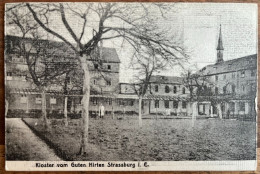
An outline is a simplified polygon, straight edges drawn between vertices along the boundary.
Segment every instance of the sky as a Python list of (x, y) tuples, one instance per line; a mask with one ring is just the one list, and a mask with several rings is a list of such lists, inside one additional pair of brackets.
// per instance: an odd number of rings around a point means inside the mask
[[(162, 29), (167, 28), (168, 34), (173, 34), (181, 41), (183, 45), (188, 51), (190, 57), (189, 62), (185, 68), (190, 69), (195, 71), (209, 64), (214, 64), (216, 61), (216, 49), (220, 26), (221, 23), (224, 51), (224, 60), (228, 60), (257, 53), (257, 4), (235, 3), (176, 3), (174, 12), (170, 12), (165, 15), (166, 19), (158, 21), (155, 21)], [(133, 49), (126, 44), (122, 44), (122, 40), (118, 39), (114, 39), (103, 43), (103, 46), (116, 48), (120, 61), (121, 59), (120, 70), (120, 82), (132, 82), (134, 71), (129, 68), (130, 57), (133, 53)], [(173, 68), (160, 72), (159, 75), (176, 76), (180, 76), (182, 72), (181, 67), (173, 67)], [(56, 20), (60, 16), (53, 16), (49, 19), (54, 21), (52, 28), (66, 35), (66, 32), (62, 23)], [(75, 31), (80, 27), (81, 23), (76, 21), (73, 17), (68, 14), (67, 15), (68, 20)], [(16, 31), (6, 25), (6, 34), (12, 34)], [(95, 25), (98, 24), (94, 17), (88, 20), (89, 24)], [(79, 9), (82, 4), (73, 3)], [(111, 21), (111, 26), (115, 21)], [(83, 39), (87, 40), (87, 36)]]
[[(237, 4), (205, 3), (183, 3), (179, 5), (180, 9), (174, 14), (168, 16), (169, 20), (167, 23), (162, 23), (162, 25), (170, 26), (179, 32), (183, 41), (185, 48), (187, 48), (190, 56), (189, 65), (185, 67), (194, 71), (202, 68), (207, 65), (216, 63), (217, 53), (216, 51), (218, 38), (219, 37), (220, 23), (222, 30), (222, 35), (224, 50), (224, 60), (229, 60), (257, 53), (257, 6), (254, 4), (244, 4), (235, 3)], [(177, 76), (181, 76), (182, 72), (182, 68), (176, 67), (162, 72), (158, 75)], [(129, 74), (129, 77), (121, 76), (120, 81), (124, 81), (126, 82), (131, 78)], [(121, 67), (122, 71), (126, 72), (132, 73), (128, 68), (124, 69), (123, 64)], [(119, 52), (119, 57), (125, 57), (123, 53)]]

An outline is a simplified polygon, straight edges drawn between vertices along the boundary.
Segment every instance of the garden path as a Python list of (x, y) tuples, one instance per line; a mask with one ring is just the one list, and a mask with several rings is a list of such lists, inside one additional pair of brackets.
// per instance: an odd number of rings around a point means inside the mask
[[(7, 151), (11, 151), (15, 158), (16, 154), (19, 156), (17, 153), (21, 153), (22, 158), (25, 158), (26, 160), (35, 161), (41, 160), (42, 161), (61, 161), (61, 159), (55, 154), (53, 149), (49, 148), (47, 144), (41, 140), (38, 136), (36, 136), (28, 126), (19, 118), (6, 118), (5, 122), (6, 126), (6, 138), (8, 139), (7, 143), (10, 145), (6, 146), (11, 148), (9, 150), (7, 147)], [(23, 153), (20, 151), (24, 151)]]

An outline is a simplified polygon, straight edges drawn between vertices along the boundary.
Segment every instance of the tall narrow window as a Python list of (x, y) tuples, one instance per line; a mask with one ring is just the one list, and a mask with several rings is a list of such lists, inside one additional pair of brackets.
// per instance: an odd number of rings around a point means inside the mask
[(111, 65), (107, 65), (107, 69), (110, 70), (111, 70)]
[(215, 79), (215, 81), (218, 81), (218, 76), (216, 74)]
[(184, 100), (182, 103), (182, 107), (184, 110), (187, 106), (187, 104)]
[(173, 108), (177, 109), (178, 107), (178, 101), (174, 100), (173, 103)]
[(251, 70), (251, 75), (252, 77), (256, 75), (256, 71), (255, 70)]
[(232, 85), (232, 93), (235, 93), (235, 85)]
[(245, 103), (243, 102), (239, 102), (239, 111), (245, 111)]
[(218, 94), (218, 87), (215, 87), (215, 94)]
[(182, 93), (185, 94), (185, 87), (182, 88)]
[(164, 101), (165, 107), (165, 108), (169, 108), (169, 101), (167, 100)]
[(226, 92), (226, 86), (224, 86), (223, 89), (223, 94), (226, 94), (227, 90)]
[(169, 93), (170, 91), (168, 84), (167, 86), (166, 84), (165, 89), (165, 93)]
[(177, 92), (177, 87), (175, 86), (174, 85), (173, 90), (174, 94), (178, 93)]
[(97, 69), (98, 69), (98, 64), (94, 64), (94, 68)]
[(158, 92), (158, 85), (155, 85), (155, 92)]
[(159, 108), (159, 100), (155, 100), (155, 108)]

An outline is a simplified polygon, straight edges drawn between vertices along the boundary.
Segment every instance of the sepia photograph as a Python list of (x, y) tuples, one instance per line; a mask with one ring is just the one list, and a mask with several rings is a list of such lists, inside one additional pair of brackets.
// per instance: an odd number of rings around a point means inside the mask
[(256, 157), (257, 141), (256, 135), (257, 127), (256, 97), (257, 91), (257, 31), (258, 13), (257, 4), (237, 3), (141, 3), (137, 2), (125, 3), (120, 2), (42, 3), (6, 3), (5, 8), (5, 47), (4, 51), (5, 81), (5, 148), (6, 170), (15, 171), (52, 171), (138, 170), (255, 170), (257, 165)]

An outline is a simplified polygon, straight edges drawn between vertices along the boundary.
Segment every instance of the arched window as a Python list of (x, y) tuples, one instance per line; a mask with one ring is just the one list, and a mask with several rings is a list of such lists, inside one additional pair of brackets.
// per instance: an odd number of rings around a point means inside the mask
[(177, 93), (177, 87), (175, 86), (174, 85), (173, 90), (174, 94)]
[(185, 94), (185, 87), (182, 88), (182, 93)]
[(165, 88), (165, 93), (169, 93), (170, 91), (169, 86), (166, 85)]
[(158, 92), (158, 85), (155, 85), (155, 92)]

